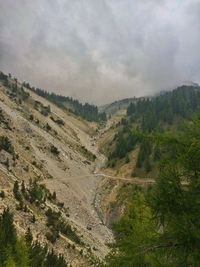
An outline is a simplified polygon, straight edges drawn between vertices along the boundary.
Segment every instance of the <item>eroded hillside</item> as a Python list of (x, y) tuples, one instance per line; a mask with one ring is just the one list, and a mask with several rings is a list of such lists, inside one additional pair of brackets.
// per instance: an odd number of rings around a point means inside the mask
[[(96, 199), (95, 195), (101, 178), (94, 175), (94, 171), (103, 165), (104, 157), (99, 153), (95, 144), (96, 140), (97, 124), (86, 122), (67, 111), (63, 110), (24, 87), (15, 80), (9, 78), (7, 82), (2, 79), (0, 83), (0, 137), (2, 137), (0, 156), (0, 186), (5, 195), (0, 202), (0, 209), (9, 206), (14, 215), (14, 221), (19, 234), (24, 234), (29, 226), (35, 239), (39, 240), (43, 244), (48, 244), (49, 248), (53, 247), (57, 253), (62, 253), (71, 266), (89, 266), (93, 264), (97, 265), (97, 259), (102, 259), (108, 251), (106, 244), (112, 240), (111, 231), (106, 227), (98, 216)], [(55, 236), (55, 222), (49, 222), (49, 218), (53, 213), (61, 225), (69, 226), (67, 231), (65, 226)], [(17, 184), (20, 197), (13, 193), (13, 187)], [(8, 149), (7, 143), (11, 146), (12, 150)]]

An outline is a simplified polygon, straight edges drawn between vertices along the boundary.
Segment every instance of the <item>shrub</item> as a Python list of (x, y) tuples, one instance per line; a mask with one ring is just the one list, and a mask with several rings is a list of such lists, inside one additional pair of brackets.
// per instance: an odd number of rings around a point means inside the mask
[(1, 189), (0, 196), (3, 200), (5, 197), (5, 192), (2, 190)]
[(53, 153), (55, 155), (59, 155), (60, 151), (59, 152), (58, 148), (53, 145), (51, 145), (50, 149), (51, 153)]
[(10, 140), (7, 136), (0, 136), (0, 150), (3, 149), (9, 153), (13, 155), (14, 155), (14, 148), (11, 141)]

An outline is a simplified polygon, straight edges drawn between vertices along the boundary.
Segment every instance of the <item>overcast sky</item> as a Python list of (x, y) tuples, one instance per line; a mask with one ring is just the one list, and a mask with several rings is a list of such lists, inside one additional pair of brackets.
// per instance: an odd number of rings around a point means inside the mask
[(10, 72), (21, 80), (29, 81), (36, 86), (97, 104), (102, 104), (121, 98), (145, 95), (167, 89), (188, 80), (200, 83), (200, 0), (33, 0), (0, 0), (0, 69), (7, 73)]

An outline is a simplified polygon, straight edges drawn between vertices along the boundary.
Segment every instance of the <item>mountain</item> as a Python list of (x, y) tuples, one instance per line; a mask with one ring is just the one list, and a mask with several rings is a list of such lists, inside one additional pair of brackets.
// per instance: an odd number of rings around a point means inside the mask
[[(200, 158), (199, 149), (199, 118), (197, 114), (200, 101), (200, 87), (196, 84), (180, 86), (171, 91), (150, 97), (127, 99), (113, 103), (105, 112), (111, 112), (106, 122), (96, 110), (96, 106), (84, 105), (75, 100), (49, 93), (32, 87), (0, 72), (0, 265), (4, 267), (13, 266), (28, 267), (49, 266), (60, 267), (79, 267), (104, 266), (159, 266), (181, 266), (183, 261), (182, 252), (186, 255), (184, 259), (188, 266), (198, 266), (199, 236), (199, 162)], [(90, 109), (92, 116), (87, 115)], [(111, 242), (112, 246), (107, 245)]]
[(198, 83), (195, 83), (191, 81), (185, 81), (183, 84), (183, 85), (188, 86), (198, 87), (199, 86)]
[[(173, 132), (181, 131), (182, 127), (185, 122), (191, 121), (194, 115), (198, 110), (200, 102), (200, 89), (199, 85), (193, 85), (191, 86), (181, 86), (171, 91), (162, 93), (155, 97), (139, 99), (137, 102), (133, 102), (128, 106), (126, 115), (116, 127), (115, 134), (110, 142), (105, 145), (108, 157), (108, 167), (116, 167), (116, 169), (121, 168), (130, 162), (132, 162), (132, 168), (129, 173), (129, 176), (135, 176), (150, 177), (155, 174), (154, 172), (157, 168), (157, 157), (160, 157), (159, 152), (155, 146), (145, 141), (140, 137), (136, 136), (138, 131), (144, 134), (155, 133), (160, 133), (168, 131), (175, 131)], [(131, 160), (132, 157), (136, 157), (135, 164)]]
[(28, 89), (34, 92), (40, 96), (46, 99), (55, 104), (59, 107), (63, 109), (67, 110), (73, 113), (77, 116), (79, 116), (84, 119), (89, 121), (100, 122), (106, 121), (106, 114), (103, 112), (98, 112), (98, 107), (87, 103), (83, 104), (73, 98), (55, 94), (56, 93), (50, 93), (42, 89), (38, 88), (32, 87), (29, 83), (23, 82), (23, 86)]
[[(106, 259), (105, 267), (147, 266), (151, 267), (160, 266), (199, 266), (200, 260), (199, 255), (200, 235), (200, 219), (199, 215), (200, 201), (200, 116), (198, 107), (200, 103), (200, 86), (182, 86), (170, 92), (139, 102), (135, 105), (131, 104), (128, 109), (127, 116), (117, 128), (117, 133), (114, 137), (110, 147), (111, 153), (112, 166), (106, 171), (110, 177), (118, 177), (118, 181), (106, 184), (103, 189), (111, 191), (109, 195), (112, 202), (107, 202), (105, 209), (107, 218), (116, 220), (113, 226), (115, 241), (112, 245), (112, 249)], [(132, 166), (132, 178), (130, 177)], [(151, 178), (147, 180), (149, 174)]]
[(104, 175), (109, 179), (104, 183), (101, 201), (105, 219), (112, 227), (115, 238), (112, 248), (105, 261), (105, 267), (147, 266), (151, 267), (160, 266), (199, 266), (200, 260), (199, 255), (200, 235), (200, 219), (199, 215), (200, 203), (200, 118), (199, 110), (200, 100), (200, 87), (196, 84), (182, 85), (171, 91), (143, 99), (129, 105), (125, 116), (116, 124), (108, 130), (103, 146), (108, 158), (107, 168), (104, 169)]
[[(65, 261), (73, 266), (97, 266), (97, 262), (104, 257), (108, 250), (106, 243), (112, 240), (112, 233), (103, 223), (98, 213), (98, 203), (96, 203), (96, 196), (99, 180), (93, 173), (94, 169), (101, 165), (105, 158), (98, 151), (94, 145), (97, 133), (100, 129), (99, 124), (85, 120), (74, 112), (70, 111), (52, 99), (49, 94), (45, 93), (44, 97), (37, 91), (25, 86), (16, 79), (6, 75), (1, 72), (0, 77), (0, 186), (1, 190), (0, 207), (1, 213), (5, 210), (0, 221), (0, 229), (8, 230), (1, 223), (4, 223), (4, 218), (9, 218), (9, 224), (11, 228), (15, 227), (19, 237), (30, 231), (34, 242), (31, 248), (31, 253), (38, 249), (39, 253), (43, 253), (42, 247), (47, 246), (50, 253), (53, 248), (54, 254), (45, 254), (44, 260), (62, 254)], [(11, 253), (7, 261), (14, 261), (16, 256)], [(16, 247), (12, 242), (7, 245), (12, 246), (15, 251)], [(16, 240), (15, 230), (11, 237)], [(30, 266), (38, 266), (39, 262), (34, 264)], [(57, 259), (56, 263), (64, 259)], [(14, 227), (12, 223), (12, 213), (13, 217)], [(9, 206), (9, 212), (5, 209)]]
[(128, 98), (116, 101), (109, 104), (104, 105), (99, 107), (99, 112), (105, 112), (108, 116), (111, 115), (115, 114), (117, 111), (127, 109), (127, 107), (128, 107), (130, 103), (137, 101), (138, 100), (134, 97), (135, 98)]

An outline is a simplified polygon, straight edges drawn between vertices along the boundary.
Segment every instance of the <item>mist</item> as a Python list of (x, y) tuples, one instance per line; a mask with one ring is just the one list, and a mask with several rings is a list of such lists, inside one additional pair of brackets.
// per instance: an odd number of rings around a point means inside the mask
[(137, 96), (150, 95), (159, 91), (169, 89), (186, 81), (200, 82), (200, 36), (199, 32), (200, 22), (200, 0), (85, 0), (37, 0), (33, 1), (21, 0), (0, 1), (0, 70), (12, 74), (22, 81), (28, 81), (33, 85), (51, 91), (76, 98), (84, 102), (94, 103), (99, 105), (123, 98)]

